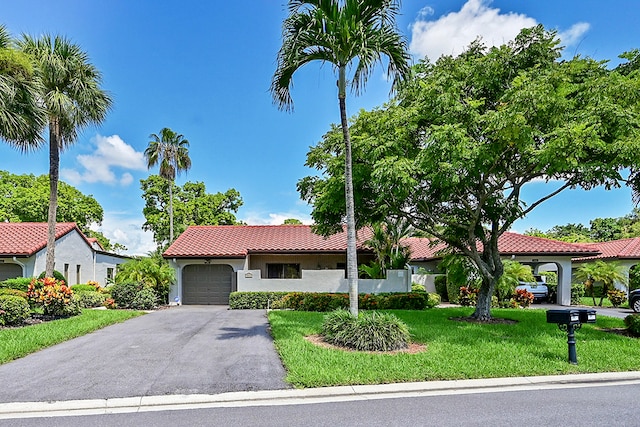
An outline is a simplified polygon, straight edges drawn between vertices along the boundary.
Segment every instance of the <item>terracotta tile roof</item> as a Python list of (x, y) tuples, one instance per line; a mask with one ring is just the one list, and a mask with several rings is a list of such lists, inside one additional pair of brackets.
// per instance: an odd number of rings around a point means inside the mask
[[(30, 256), (34, 254), (45, 247), (47, 243), (47, 235), (48, 223), (0, 223), (0, 224), (0, 255), (21, 256)], [(82, 235), (75, 223), (58, 223), (56, 226), (56, 240), (75, 229)]]
[(585, 243), (579, 245), (584, 246), (600, 252), (600, 254), (595, 256), (580, 258), (576, 259), (576, 261), (583, 261), (599, 259), (640, 259), (640, 237), (630, 238), (605, 242)]
[[(557, 255), (574, 256), (596, 255), (600, 251), (595, 248), (537, 237), (523, 235), (511, 232), (506, 232), (498, 239), (498, 247), (501, 255)], [(428, 239), (410, 238), (405, 240), (410, 244), (412, 252), (412, 261), (423, 261), (434, 259), (441, 258), (440, 251), (447, 246), (439, 242), (435, 247), (431, 245)]]
[[(169, 258), (243, 258), (249, 253), (319, 253), (342, 252), (346, 250), (346, 233), (341, 233), (325, 238), (313, 233), (310, 226), (302, 225), (281, 225), (277, 226), (189, 226), (167, 250), (162, 256)], [(541, 238), (528, 236), (507, 232), (502, 235), (499, 241), (500, 252), (504, 255), (520, 254), (543, 255), (568, 255), (585, 256), (596, 255), (599, 251), (593, 248)], [(430, 240), (425, 238), (408, 238), (404, 240), (410, 246), (412, 253), (411, 259), (415, 261), (441, 258), (438, 252), (445, 248), (445, 244), (439, 243), (433, 246)], [(363, 229), (358, 232), (358, 248), (362, 250), (362, 243), (372, 235), (369, 229)]]
[[(204, 257), (219, 258), (243, 258), (249, 253), (321, 253), (342, 252), (346, 251), (346, 232), (340, 233), (325, 238), (313, 233), (310, 226), (302, 225), (252, 226), (189, 226), (166, 251), (163, 256), (167, 258), (200, 258)], [(362, 249), (362, 242), (369, 238), (371, 232), (367, 229), (358, 231), (358, 248)]]

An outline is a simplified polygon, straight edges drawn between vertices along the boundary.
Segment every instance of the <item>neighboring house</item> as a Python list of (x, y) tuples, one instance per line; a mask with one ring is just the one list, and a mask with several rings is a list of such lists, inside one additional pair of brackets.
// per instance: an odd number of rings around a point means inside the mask
[[(292, 291), (347, 292), (348, 286), (345, 278), (346, 252), (346, 233), (339, 233), (327, 238), (314, 234), (309, 225), (283, 225), (279, 226), (191, 226), (162, 254), (176, 270), (177, 283), (171, 289), (170, 302), (180, 304), (227, 304), (231, 291)], [(577, 256), (589, 256), (599, 254), (592, 249), (562, 242), (510, 233), (506, 233), (499, 239), (499, 247), (503, 257), (531, 265), (535, 273), (542, 264), (555, 263), (559, 278), (559, 304), (570, 305), (571, 259)], [(435, 273), (442, 256), (439, 252), (444, 246), (434, 245), (426, 238), (408, 238), (403, 241), (410, 246), (412, 253), (411, 265), (415, 268), (423, 267)], [(410, 290), (412, 278), (408, 271), (389, 271), (385, 280), (359, 280), (359, 292), (397, 292)], [(363, 229), (358, 232), (358, 264), (367, 264), (375, 258), (371, 250), (362, 245), (372, 235), (369, 229)], [(432, 281), (426, 288), (434, 292)]]
[[(594, 256), (600, 253), (599, 249), (582, 245), (574, 244), (510, 232), (504, 232), (498, 240), (498, 247), (502, 259), (510, 259), (532, 267), (533, 273), (537, 274), (540, 267), (546, 264), (553, 264), (552, 270), (558, 271), (558, 304), (565, 305), (570, 305), (571, 280), (572, 268), (572, 260), (577, 257)], [(433, 247), (428, 239), (409, 238), (405, 240), (412, 249), (412, 258), (411, 265), (415, 267), (422, 267), (429, 271), (437, 271), (437, 267), (442, 258), (441, 251), (446, 247), (442, 243)]]
[[(55, 269), (64, 275), (69, 285), (85, 283), (91, 280), (97, 282), (102, 286), (106, 285), (107, 281), (114, 278), (118, 264), (124, 263), (131, 258), (104, 251), (98, 242), (87, 238), (80, 230), (75, 223), (57, 223), (56, 231)], [(45, 270), (48, 223), (0, 223), (0, 280), (17, 277), (35, 277)]]
[[(591, 249), (600, 253), (594, 256), (578, 258), (574, 259), (574, 268), (580, 266), (581, 264), (600, 260), (607, 262), (615, 262), (623, 267), (623, 272), (626, 276), (628, 282), (629, 274), (629, 270), (636, 265), (640, 263), (640, 237), (603, 242), (587, 243), (581, 243), (580, 245)], [(625, 291), (628, 287), (621, 283), (615, 283), (615, 287)]]

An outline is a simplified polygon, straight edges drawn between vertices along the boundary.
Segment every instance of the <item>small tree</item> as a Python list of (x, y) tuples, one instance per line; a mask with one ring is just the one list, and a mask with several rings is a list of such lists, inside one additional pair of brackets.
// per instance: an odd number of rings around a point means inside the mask
[(596, 305), (594, 286), (596, 282), (601, 282), (603, 286), (602, 294), (598, 306), (602, 306), (603, 300), (607, 293), (613, 286), (617, 282), (626, 286), (628, 283), (628, 279), (624, 272), (624, 267), (615, 262), (606, 262), (598, 260), (592, 263), (584, 263), (575, 271), (575, 277), (579, 280), (583, 282), (593, 301), (593, 305)]
[(168, 296), (171, 284), (175, 281), (175, 276), (174, 271), (165, 260), (161, 259), (145, 257), (140, 259), (132, 260), (120, 265), (115, 280), (117, 284), (122, 284), (129, 283), (140, 284), (153, 289), (162, 303), (168, 303)]

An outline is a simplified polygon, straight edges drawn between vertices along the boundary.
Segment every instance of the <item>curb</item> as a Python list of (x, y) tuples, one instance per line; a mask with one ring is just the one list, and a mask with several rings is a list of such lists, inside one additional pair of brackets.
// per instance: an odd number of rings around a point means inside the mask
[(458, 394), (466, 394), (559, 388), (571, 388), (633, 384), (640, 384), (640, 371), (550, 376), (518, 377), (405, 383), (374, 385), (359, 385), (303, 389), (233, 392), (210, 395), (195, 394), (191, 395), (170, 395), (45, 402), (22, 402), (0, 403), (0, 419), (95, 415), (175, 410), (202, 409), (222, 407), (238, 407), (280, 405), (292, 405), (394, 398), (417, 397)]

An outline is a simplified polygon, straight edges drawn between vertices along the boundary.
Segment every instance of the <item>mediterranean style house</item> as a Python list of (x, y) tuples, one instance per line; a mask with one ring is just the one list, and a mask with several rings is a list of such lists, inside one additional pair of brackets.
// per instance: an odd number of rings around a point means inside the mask
[[(163, 255), (176, 271), (176, 282), (170, 293), (170, 301), (175, 304), (227, 304), (231, 291), (287, 291), (348, 292), (348, 286), (345, 276), (346, 254), (346, 233), (339, 233), (326, 238), (313, 233), (309, 225), (254, 226), (235, 226), (192, 226), (179, 236)], [(541, 265), (553, 264), (558, 274), (558, 303), (570, 306), (571, 265), (573, 258), (598, 255), (599, 251), (593, 248), (513, 233), (506, 233), (499, 239), (499, 249), (503, 258), (512, 259), (532, 266), (535, 273)], [(435, 292), (433, 274), (419, 275), (413, 273), (421, 267), (427, 271), (437, 273), (443, 247), (425, 238), (409, 238), (404, 241), (411, 249), (411, 270), (388, 270), (386, 279), (359, 279), (359, 291), (363, 293), (398, 292), (410, 292), (412, 281), (424, 284), (429, 292)], [(360, 229), (357, 236), (358, 264), (366, 264), (375, 258), (373, 252), (363, 244), (372, 235), (369, 229)]]
[[(84, 283), (94, 281), (104, 286), (115, 277), (118, 264), (124, 263), (131, 258), (104, 251), (96, 239), (88, 239), (80, 230), (75, 223), (57, 223), (56, 230), (55, 268), (64, 275), (69, 285)], [(0, 223), (0, 280), (18, 277), (35, 277), (45, 270), (47, 235), (48, 223)]]

